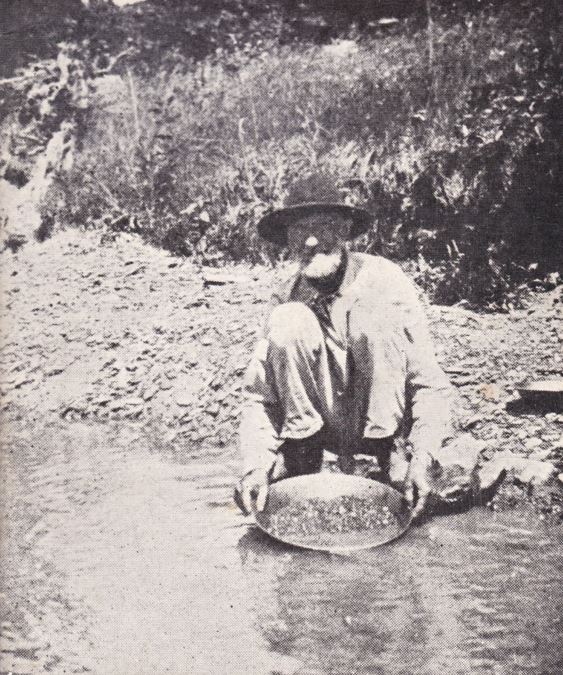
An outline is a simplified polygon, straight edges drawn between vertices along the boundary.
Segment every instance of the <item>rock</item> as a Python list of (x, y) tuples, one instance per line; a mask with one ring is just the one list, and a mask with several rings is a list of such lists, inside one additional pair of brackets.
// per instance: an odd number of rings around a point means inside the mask
[(536, 460), (543, 461), (547, 459), (551, 453), (551, 449), (547, 449), (543, 450), (538, 450), (534, 452), (530, 455), (530, 458)]
[(219, 272), (217, 272), (214, 268), (202, 270), (204, 285), (208, 286), (211, 285), (222, 285), (234, 283), (247, 283), (251, 280), (248, 276), (242, 275), (231, 275)]
[(553, 444), (558, 445), (562, 445), (563, 439), (563, 437), (561, 437), (556, 433), (544, 433), (540, 436), (542, 440), (542, 441)]
[(24, 659), (35, 659), (35, 652), (41, 649), (41, 645), (36, 644), (25, 640), (22, 638), (16, 637), (12, 644), (8, 645), (2, 647), (2, 651), (6, 653), (11, 653)]
[(563, 484), (563, 472), (558, 474), (558, 481)]
[(209, 307), (209, 303), (207, 301), (204, 297), (197, 297), (183, 305), (184, 309), (188, 309), (205, 305), (207, 307)]
[(510, 475), (514, 480), (523, 484), (536, 486), (545, 484), (553, 474), (555, 470), (554, 466), (551, 462), (532, 458), (520, 457), (508, 450), (499, 453), (479, 470), (479, 479), (482, 486), (494, 483), (502, 473)]
[(106, 396), (102, 395), (92, 400), (92, 404), (95, 405), (104, 405), (111, 401), (113, 399), (109, 396)]
[(479, 384), (479, 378), (473, 375), (468, 376), (458, 376), (454, 378), (454, 382), (456, 386), (465, 386), (473, 384)]
[(146, 265), (138, 265), (140, 266), (134, 268), (126, 273), (124, 276), (127, 277), (133, 276), (146, 269)]
[(474, 468), (485, 448), (485, 444), (481, 441), (477, 441), (470, 434), (463, 434), (448, 442), (441, 448), (431, 453), (433, 459), (437, 462), (445, 469), (449, 467), (453, 467), (457, 470), (470, 471)]
[(158, 392), (158, 388), (153, 386), (146, 389), (143, 394), (142, 397), (144, 401), (148, 401), (152, 399), (156, 394)]
[(213, 416), (217, 416), (220, 410), (220, 405), (216, 403), (206, 408), (205, 412)]
[(473, 416), (466, 421), (462, 423), (461, 428), (466, 431), (477, 426), (477, 425), (483, 421), (483, 416), (480, 414)]
[(478, 471), (478, 478), (480, 486), (484, 490), (488, 490), (498, 481), (502, 481), (506, 475), (507, 470), (503, 462), (498, 459), (497, 457), (485, 463)]
[(189, 407), (193, 405), (193, 396), (188, 395), (184, 394), (179, 394), (176, 398), (176, 404), (181, 407)]
[(275, 645), (285, 643), (291, 636), (290, 626), (282, 619), (273, 619), (273, 620), (262, 623), (262, 630), (267, 636), (268, 641)]
[(113, 387), (117, 389), (125, 389), (129, 383), (129, 373), (124, 369), (118, 372), (114, 379), (112, 383)]
[(541, 439), (536, 437), (532, 437), (532, 438), (527, 439), (524, 444), (527, 450), (533, 450), (540, 447), (542, 445), (542, 441)]
[(144, 404), (144, 402), (143, 398), (137, 397), (130, 397), (132, 398), (124, 399), (123, 401), (123, 405), (126, 406), (140, 406)]
[(209, 382), (208, 386), (214, 390), (216, 390), (220, 388), (223, 384), (223, 379), (221, 375), (217, 375)]
[(489, 384), (483, 384), (479, 389), (480, 394), (485, 400), (494, 401), (498, 401), (501, 396), (501, 391), (497, 384), (487, 383)]
[(555, 471), (555, 467), (551, 462), (528, 459), (526, 465), (522, 467), (515, 479), (520, 482), (527, 485), (544, 485), (551, 477)]
[(34, 382), (34, 378), (23, 373), (17, 377), (12, 386), (16, 389), (18, 389), (27, 384)]

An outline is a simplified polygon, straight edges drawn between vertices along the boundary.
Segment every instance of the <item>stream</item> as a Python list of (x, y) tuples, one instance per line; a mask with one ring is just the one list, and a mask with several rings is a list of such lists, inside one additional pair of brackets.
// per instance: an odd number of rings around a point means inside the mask
[(348, 557), (296, 550), (273, 541), (250, 525), (231, 502), (233, 479), (238, 469), (234, 449), (213, 449), (204, 456), (135, 426), (55, 422), (33, 428), (13, 426), (3, 439), (2, 472), (3, 555), (9, 562), (1, 575), (2, 614), (30, 645), (26, 649), (10, 647), (11, 639), (2, 639), (3, 658), (9, 661), (11, 672), (93, 672), (102, 675), (271, 673), (306, 675), (388, 673), (563, 673), (562, 525), (551, 525), (523, 509), (500, 513), (482, 509), (432, 519), (390, 545)]

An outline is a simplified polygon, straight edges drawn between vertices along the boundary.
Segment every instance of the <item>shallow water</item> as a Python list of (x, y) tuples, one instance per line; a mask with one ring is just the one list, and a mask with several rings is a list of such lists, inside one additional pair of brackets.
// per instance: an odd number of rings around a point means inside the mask
[[(562, 673), (562, 608), (561, 576), (563, 559), (556, 534), (536, 525), (524, 513), (496, 514), (476, 509), (470, 513), (438, 519), (412, 531), (402, 539), (390, 545), (346, 559), (310, 554), (277, 552), (254, 531), (241, 540), (246, 573), (263, 579), (262, 584), (275, 587), (275, 605), (267, 608), (257, 605), (256, 613), (262, 626), (275, 625), (272, 647), (304, 662), (303, 673), (482, 673)], [(276, 556), (275, 573), (264, 573)]]
[(231, 503), (232, 479), (237, 464), (232, 451), (220, 451), (205, 460), (131, 428), (96, 427), (76, 423), (47, 427), (34, 437), (25, 429), (14, 435), (4, 456), (7, 479), (3, 496), (11, 564), (3, 574), (11, 617), (20, 613), (49, 646), (52, 672), (63, 672), (63, 665), (103, 674), (186, 673), (298, 673), (302, 675), (369, 673), (563, 673), (563, 593), (561, 589), (563, 528), (550, 526), (525, 511), (497, 513), (481, 509), (431, 520), (390, 545), (349, 557), (295, 550), (269, 539), (240, 515)]

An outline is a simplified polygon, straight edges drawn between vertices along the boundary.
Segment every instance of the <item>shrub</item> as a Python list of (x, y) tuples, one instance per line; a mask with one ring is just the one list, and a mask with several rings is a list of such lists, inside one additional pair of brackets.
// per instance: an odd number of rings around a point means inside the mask
[(540, 8), (524, 14), (509, 10), (437, 17), (430, 30), (408, 22), (392, 35), (350, 40), (325, 46), (267, 43), (220, 52), (197, 63), (176, 56), (173, 64), (153, 75), (126, 74), (111, 106), (96, 98), (83, 123), (82, 145), (73, 169), (57, 179), (55, 203), (64, 203), (58, 219), (86, 227), (99, 227), (125, 217), (151, 242), (213, 264), (225, 259), (260, 261), (276, 255), (257, 243), (254, 224), (262, 212), (281, 203), (287, 184), (294, 176), (318, 169), (334, 171), (349, 190), (349, 199), (372, 209), (378, 226), (356, 245), (365, 250), (382, 252), (395, 258), (423, 261), (419, 275), (441, 301), (452, 302), (464, 298), (479, 304), (501, 304), (512, 284), (523, 282), (529, 263), (537, 263), (545, 274), (562, 262), (555, 224), (561, 216), (561, 160), (557, 148), (561, 136), (560, 27)]

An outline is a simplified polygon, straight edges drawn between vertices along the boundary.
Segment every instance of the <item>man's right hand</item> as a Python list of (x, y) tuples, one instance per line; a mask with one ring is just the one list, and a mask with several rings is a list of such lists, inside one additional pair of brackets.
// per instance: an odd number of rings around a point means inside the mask
[(267, 499), (269, 486), (269, 471), (262, 469), (255, 469), (244, 475), (235, 491), (235, 501), (241, 510), (245, 515), (249, 515), (255, 511), (262, 511), (265, 507)]

